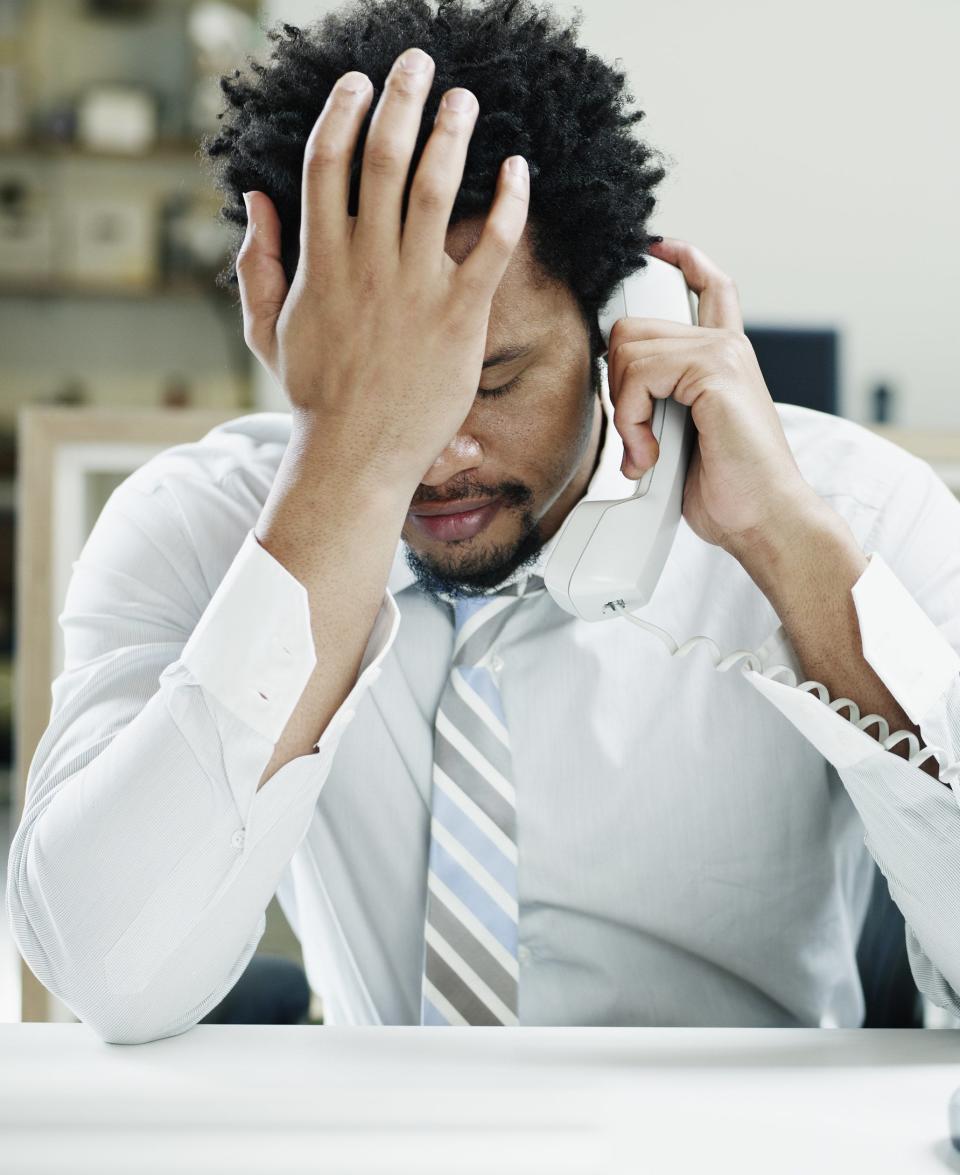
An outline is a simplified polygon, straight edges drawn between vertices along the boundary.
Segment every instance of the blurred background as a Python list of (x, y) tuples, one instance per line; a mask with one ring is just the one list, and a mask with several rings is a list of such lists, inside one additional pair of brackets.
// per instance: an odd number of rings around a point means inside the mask
[[(270, 53), (265, 31), (281, 19), (304, 25), (337, 4), (303, 0), (0, 0), (0, 891), (29, 761), (49, 714), (50, 682), (59, 671), (58, 615), (73, 559), (111, 490), (153, 451), (203, 435), (216, 421), (255, 411), (285, 411), (286, 399), (245, 348), (238, 299), (213, 284), (231, 240), (196, 147), (222, 110), (218, 76)], [(844, 415), (882, 431), (925, 457), (960, 494), (960, 444), (955, 283), (960, 261), (955, 212), (960, 203), (960, 159), (954, 127), (959, 109), (960, 7), (951, 0), (916, 0), (909, 6), (883, 2), (808, 0), (802, 7), (750, 0), (723, 5), (701, 0), (639, 5), (633, 0), (585, 1), (580, 41), (626, 70), (644, 119), (635, 129), (671, 160), (652, 223), (652, 231), (693, 241), (737, 281), (746, 327), (774, 398)], [(0, 1020), (75, 1018), (26, 973), (9, 940), (5, 913), (0, 919)], [(299, 947), (274, 900), (259, 951), (299, 961)], [(323, 1011), (312, 998), (309, 1019), (320, 1023)], [(557, 0), (552, 7), (571, 14), (578, 6)]]

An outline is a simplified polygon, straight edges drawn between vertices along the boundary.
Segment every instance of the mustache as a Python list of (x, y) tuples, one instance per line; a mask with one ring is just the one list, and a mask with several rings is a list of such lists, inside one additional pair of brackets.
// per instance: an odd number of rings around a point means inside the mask
[(418, 495), (410, 504), (412, 509), (437, 502), (445, 503), (466, 500), (497, 498), (502, 499), (505, 505), (523, 506), (529, 503), (533, 496), (532, 491), (527, 486), (514, 482), (495, 486), (469, 485), (444, 491)]

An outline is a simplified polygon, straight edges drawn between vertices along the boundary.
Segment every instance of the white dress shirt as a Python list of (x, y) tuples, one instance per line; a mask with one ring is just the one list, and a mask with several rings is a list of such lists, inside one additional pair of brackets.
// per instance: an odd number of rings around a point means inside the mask
[[(453, 612), (416, 588), (401, 542), (354, 686), (318, 740), (319, 753), (294, 758), (257, 790), (258, 781), (316, 663), (305, 587), (258, 544), (253, 532), (290, 435), (289, 415), (257, 412), (150, 459), (111, 495), (75, 565), (61, 617), (66, 665), (52, 687), (51, 720), (30, 765), (24, 814), (9, 851), (8, 911), (14, 939), (39, 980), (108, 1042), (141, 1042), (185, 1032), (220, 1002), (244, 971), (264, 932), (266, 908), (274, 893), (300, 942), (309, 981), (332, 1024), (418, 1024), (422, 973), (434, 718), (452, 654)], [(855, 956), (877, 860), (907, 921), (907, 945), (914, 978), (930, 1001), (960, 1015), (960, 607), (960, 504), (925, 463), (850, 421), (779, 404), (780, 420), (805, 479), (848, 523), (871, 563), (853, 590), (866, 656), (930, 744), (943, 747), (941, 782), (891, 752), (811, 693), (740, 669), (718, 674), (703, 648), (681, 659), (629, 621), (579, 621), (543, 593), (517, 609), (499, 640), (498, 679), (511, 740), (518, 797), (520, 1025), (859, 1026), (865, 1009)], [(657, 590), (640, 615), (678, 639), (709, 634), (724, 652), (763, 648), (766, 663), (798, 665), (770, 604), (735, 559), (682, 525)], [(623, 498), (634, 486), (619, 471), (622, 447), (605, 386), (606, 438), (586, 498)]]

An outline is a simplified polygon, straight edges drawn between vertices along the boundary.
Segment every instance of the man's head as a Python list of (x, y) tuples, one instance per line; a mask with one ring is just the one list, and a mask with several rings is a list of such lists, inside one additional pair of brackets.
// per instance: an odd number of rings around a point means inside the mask
[[(362, 153), (370, 118), (393, 61), (402, 50), (415, 44), (434, 58), (434, 79), (411, 164), (404, 204), (443, 92), (462, 85), (477, 95), (479, 110), (445, 245), (450, 257), (461, 262), (478, 238), (504, 157), (519, 153), (528, 160), (531, 182), (527, 227), (492, 302), (485, 355), (486, 363), (474, 405), (459, 431), (421, 480), (403, 529), (408, 561), (424, 590), (469, 593), (490, 590), (534, 557), (585, 490), (596, 462), (601, 424), (598, 311), (623, 277), (642, 266), (654, 189), (666, 172), (650, 162), (655, 153), (628, 130), (644, 113), (626, 110), (625, 76), (576, 44), (579, 15), (565, 26), (530, 0), (490, 0), (473, 7), (460, 0), (356, 0), (301, 30), (286, 23), (267, 34), (277, 43), (268, 65), (250, 63), (254, 76), (221, 79), (228, 102), (220, 131), (202, 143), (226, 199), (220, 218), (242, 227), (247, 221), (241, 193), (255, 188), (271, 196), (282, 225), (281, 253), (288, 282), (292, 282), (298, 259), (302, 163), (306, 140), (336, 79), (351, 69), (365, 72), (376, 90), (353, 159), (348, 211), (356, 216)], [(413, 513), (420, 507), (498, 497), (501, 506), (478, 533), (458, 538), (441, 523), (425, 523)], [(235, 284), (239, 240), (219, 283)], [(509, 383), (502, 396), (483, 394)], [(501, 353), (522, 350), (507, 361)]]

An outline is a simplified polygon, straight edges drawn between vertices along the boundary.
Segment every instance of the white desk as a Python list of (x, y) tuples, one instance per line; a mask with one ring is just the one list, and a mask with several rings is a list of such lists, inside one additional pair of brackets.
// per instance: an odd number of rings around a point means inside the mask
[(960, 1170), (960, 1157), (949, 1144), (947, 1102), (960, 1081), (960, 1030), (471, 1028), (361, 1028), (200, 1025), (177, 1037), (136, 1046), (107, 1045), (83, 1024), (0, 1024), (0, 1169), (8, 1175), (185, 1172), (275, 1175), (304, 1172), (471, 1175), (496, 1173), (703, 1172), (906, 1175)]

